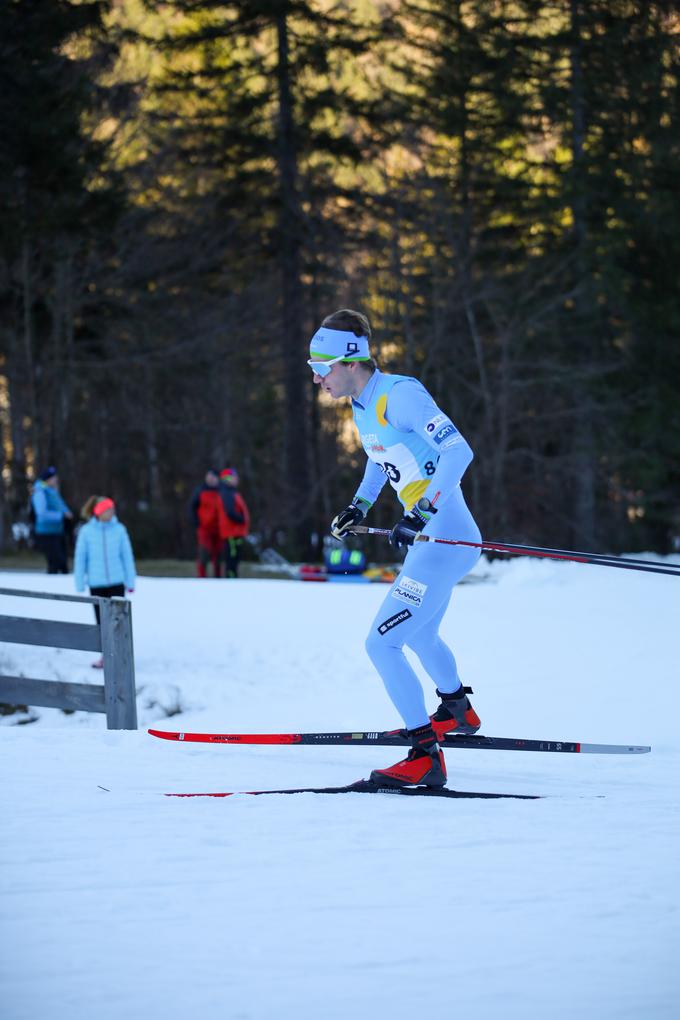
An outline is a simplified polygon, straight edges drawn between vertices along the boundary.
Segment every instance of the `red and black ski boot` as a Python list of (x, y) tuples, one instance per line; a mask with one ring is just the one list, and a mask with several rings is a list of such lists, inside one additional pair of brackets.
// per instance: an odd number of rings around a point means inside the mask
[(373, 770), (370, 776), (370, 781), (382, 786), (398, 787), (422, 785), (436, 787), (441, 787), (446, 784), (447, 778), (444, 756), (440, 749), (432, 726), (427, 725), (411, 730), (403, 731), (410, 737), (412, 748), (406, 758), (385, 769)]
[(465, 688), (461, 686), (458, 691), (451, 694), (442, 693), (437, 689), (437, 694), (441, 700), (441, 704), (435, 713), (430, 717), (433, 729), (438, 740), (449, 734), (475, 734), (481, 726), (481, 721), (469, 701)]

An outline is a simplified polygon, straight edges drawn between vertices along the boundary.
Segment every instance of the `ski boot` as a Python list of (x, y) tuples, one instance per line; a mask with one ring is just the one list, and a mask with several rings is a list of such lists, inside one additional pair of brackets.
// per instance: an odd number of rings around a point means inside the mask
[(441, 704), (434, 714), (430, 716), (432, 727), (438, 740), (442, 739), (445, 735), (472, 734), (476, 733), (481, 726), (481, 722), (477, 714), (470, 704), (465, 687), (461, 686), (457, 691), (451, 694), (442, 693), (437, 689), (436, 693), (441, 698)]
[(406, 758), (385, 769), (373, 770), (370, 776), (370, 781), (382, 786), (398, 787), (419, 785), (441, 787), (446, 784), (447, 777), (444, 756), (438, 745), (436, 736), (432, 726), (426, 725), (415, 729), (403, 731), (411, 739), (412, 748)]

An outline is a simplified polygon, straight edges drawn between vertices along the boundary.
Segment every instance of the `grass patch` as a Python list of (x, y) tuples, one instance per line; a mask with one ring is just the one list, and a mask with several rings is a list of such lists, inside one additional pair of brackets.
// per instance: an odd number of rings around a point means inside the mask
[[(139, 576), (158, 577), (178, 577), (183, 578), (196, 577), (196, 565), (194, 560), (169, 559), (136, 559), (137, 572)], [(0, 570), (5, 571), (45, 573), (45, 558), (40, 554), (32, 550), (21, 550), (0, 556)], [(256, 562), (243, 561), (240, 568), (240, 578), (288, 578), (288, 573)], [(73, 562), (71, 557), (68, 564), (72, 571)]]

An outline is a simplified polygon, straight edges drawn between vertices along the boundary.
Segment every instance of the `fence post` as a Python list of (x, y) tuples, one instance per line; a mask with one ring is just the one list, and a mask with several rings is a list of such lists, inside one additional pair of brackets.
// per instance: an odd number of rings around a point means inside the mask
[(107, 729), (137, 729), (136, 695), (130, 601), (120, 598), (112, 598), (100, 600), (101, 622), (101, 641), (104, 664), (104, 680)]

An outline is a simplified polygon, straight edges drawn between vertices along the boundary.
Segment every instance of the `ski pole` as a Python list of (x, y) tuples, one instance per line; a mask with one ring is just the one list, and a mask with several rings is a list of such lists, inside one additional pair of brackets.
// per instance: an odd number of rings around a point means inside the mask
[[(680, 564), (669, 565), (659, 561), (651, 561), (600, 554), (505, 543), (487, 542), (476, 543), (467, 541), (439, 538), (414, 532), (414, 542), (432, 542), (440, 544), (478, 548), (482, 550), (508, 554), (525, 555), (597, 565), (665, 574), (680, 577)], [(352, 534), (368, 534), (389, 537), (392, 532), (388, 529), (378, 529), (359, 525), (352, 528)]]

